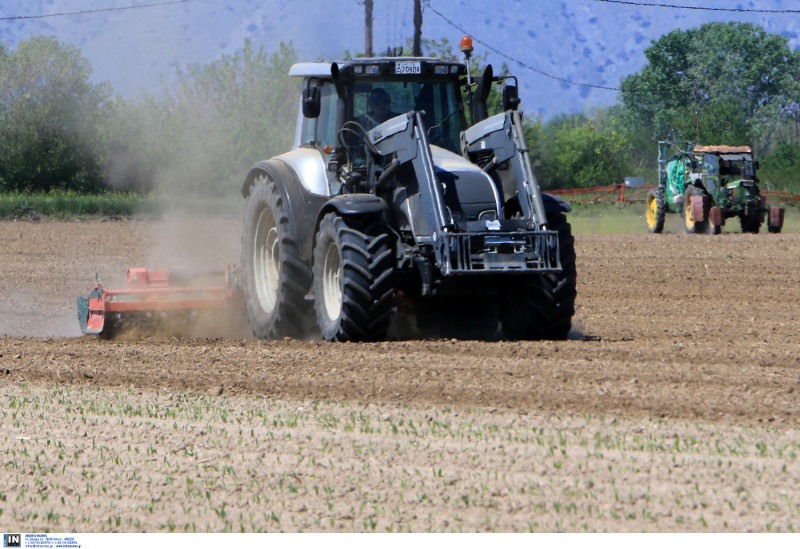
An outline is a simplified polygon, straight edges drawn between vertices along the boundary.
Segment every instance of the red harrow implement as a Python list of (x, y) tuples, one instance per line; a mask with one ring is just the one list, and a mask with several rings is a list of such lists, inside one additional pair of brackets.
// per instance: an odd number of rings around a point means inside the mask
[[(129, 269), (127, 273), (127, 288), (122, 290), (106, 289), (95, 277), (95, 287), (88, 296), (80, 296), (77, 300), (78, 316), (83, 333), (111, 337), (121, 330), (133, 325), (149, 331), (155, 331), (168, 324), (178, 326), (185, 321), (190, 321), (192, 316), (202, 311), (217, 312), (235, 311), (244, 308), (242, 293), (239, 284), (235, 265), (228, 265), (224, 271), (205, 273), (184, 273), (177, 271), (136, 268)], [(207, 281), (214, 277), (219, 278), (224, 275), (224, 283), (217, 285), (198, 285), (197, 281)]]

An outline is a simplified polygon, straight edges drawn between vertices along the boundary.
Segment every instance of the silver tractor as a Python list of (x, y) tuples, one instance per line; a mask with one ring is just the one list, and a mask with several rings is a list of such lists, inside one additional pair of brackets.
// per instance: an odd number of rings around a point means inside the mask
[[(294, 149), (254, 165), (241, 188), (246, 200), (241, 268), (241, 281), (252, 331), (259, 338), (305, 337), (315, 332), (330, 341), (372, 341), (386, 339), (392, 318), (406, 314), (424, 335), (468, 338), (565, 339), (570, 331), (576, 293), (575, 251), (566, 202), (541, 192), (534, 175), (523, 129), (515, 78), (494, 77), (490, 65), (480, 78), (472, 79), (467, 64), (428, 58), (361, 58), (337, 62), (296, 63), (289, 74), (303, 79)], [(503, 112), (488, 117), (487, 99), (494, 84), (501, 83)]]

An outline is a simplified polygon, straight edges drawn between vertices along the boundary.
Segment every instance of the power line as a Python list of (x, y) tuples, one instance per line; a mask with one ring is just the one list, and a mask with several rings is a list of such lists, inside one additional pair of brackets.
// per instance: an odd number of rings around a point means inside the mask
[(430, 0), (423, 0), (424, 5), (436, 14), (450, 25), (465, 35), (470, 35), (475, 42), (477, 42), (496, 54), (523, 67), (548, 78), (563, 82), (571, 85), (588, 87), (608, 90), (613, 91), (619, 91), (620, 88), (576, 82), (563, 77), (555, 76), (535, 67), (529, 65), (498, 50), (489, 44), (481, 40), (461, 27), (446, 16), (437, 10), (430, 4)]
[(109, 12), (138, 9), (186, 3), (194, 0), (173, 0), (171, 1), (127, 6), (115, 8), (107, 8), (70, 12), (66, 12), (40, 15), (20, 16), (0, 17), (0, 21), (35, 19), (40, 19), (53, 17), (90, 14), (102, 12)]
[(642, 3), (625, 0), (593, 0), (597, 2), (601, 2), (619, 4), (630, 6), (645, 7), (656, 7), (676, 9), (696, 10), (705, 11), (731, 12), (740, 13), (766, 13), (777, 14), (800, 13), (800, 10), (794, 10), (790, 9), (782, 10), (758, 9), (734, 8), (703, 7), (701, 6), (685, 6), (668, 4), (650, 3)]
[[(474, 41), (482, 45), (494, 53), (502, 57), (527, 69), (537, 73), (547, 78), (562, 82), (570, 85), (586, 87), (611, 91), (642, 92), (650, 92), (665, 91), (662, 89), (630, 88), (623, 88), (578, 82), (562, 77), (550, 74), (542, 70), (510, 56), (500, 51), (494, 47), (476, 37), (461, 27), (446, 16), (437, 10), (430, 4), (430, 0), (423, 0), (424, 5), (436, 14), (454, 28), (466, 35), (470, 35)], [(672, 89), (679, 91), (690, 90), (693, 86), (676, 86)]]

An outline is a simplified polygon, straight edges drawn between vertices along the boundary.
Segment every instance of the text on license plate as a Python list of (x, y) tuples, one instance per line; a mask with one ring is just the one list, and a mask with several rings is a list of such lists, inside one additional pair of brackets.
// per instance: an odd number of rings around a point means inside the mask
[(400, 75), (417, 74), (421, 74), (421, 63), (414, 61), (398, 61), (395, 65), (395, 74)]

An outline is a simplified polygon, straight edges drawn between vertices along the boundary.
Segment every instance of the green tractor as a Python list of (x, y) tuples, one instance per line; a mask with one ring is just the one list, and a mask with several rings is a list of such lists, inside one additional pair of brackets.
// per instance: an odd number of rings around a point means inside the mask
[(681, 213), (687, 233), (719, 234), (727, 218), (738, 217), (742, 233), (758, 233), (766, 218), (769, 233), (780, 233), (783, 224), (784, 208), (769, 207), (759, 189), (757, 176), (758, 162), (753, 160), (751, 147), (747, 146), (696, 146), (690, 142), (660, 141), (659, 145), (658, 165), (659, 185), (648, 193), (646, 219), (649, 231), (653, 233), (662, 233), (666, 212)]

